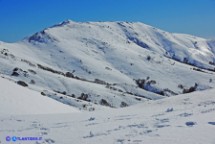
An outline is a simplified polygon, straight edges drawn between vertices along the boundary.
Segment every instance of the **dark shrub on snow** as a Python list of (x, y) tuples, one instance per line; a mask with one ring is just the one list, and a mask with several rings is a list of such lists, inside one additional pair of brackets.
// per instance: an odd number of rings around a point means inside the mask
[(10, 75), (13, 76), (19, 76), (19, 73), (15, 71), (12, 71), (14, 72)]
[(105, 99), (101, 99), (100, 102), (101, 105), (107, 106), (111, 106)]
[(151, 56), (148, 55), (146, 59), (148, 60), (146, 61), (150, 61), (151, 60)]
[(144, 88), (145, 80), (143, 79), (138, 79), (137, 81), (136, 79), (136, 84), (137, 84), (139, 88)]
[(74, 77), (73, 73), (69, 72), (66, 72), (65, 76), (70, 78), (74, 78)]
[(196, 91), (196, 90), (198, 86), (198, 85), (199, 84), (195, 83), (196, 84), (188, 89), (184, 89), (183, 92), (184, 93), (190, 93)]
[(30, 81), (31, 84), (35, 84), (35, 81), (33, 80)]
[(104, 81), (99, 79), (95, 79), (94, 82), (100, 84), (108, 84)]
[(28, 70), (28, 71), (33, 74), (37, 74), (36, 71), (35, 71), (31, 69)]
[(27, 84), (23, 81), (18, 81), (17, 84), (22, 85), (20, 86), (26, 87), (29, 85)]
[(86, 94), (82, 93), (80, 97), (77, 98), (85, 101), (87, 101), (88, 97), (88, 94)]
[(120, 107), (127, 107), (129, 105), (127, 103), (123, 102), (122, 101)]
[(41, 92), (41, 95), (45, 96), (47, 95), (43, 92)]
[(180, 85), (179, 83), (178, 88), (183, 89), (184, 87), (181, 83)]

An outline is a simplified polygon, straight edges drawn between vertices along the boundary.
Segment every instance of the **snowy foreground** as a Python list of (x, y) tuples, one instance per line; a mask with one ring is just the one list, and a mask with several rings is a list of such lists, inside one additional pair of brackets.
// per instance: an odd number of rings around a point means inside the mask
[(215, 138), (214, 134), (215, 126), (215, 99), (214, 97), (215, 89), (210, 90), (172, 97), (154, 101), (149, 101), (142, 104), (135, 105), (127, 108), (117, 109), (108, 109), (101, 111), (64, 114), (24, 115), (0, 115), (0, 139), (1, 143), (15, 143), (13, 142), (6, 142), (6, 136), (28, 137), (32, 136), (37, 137), (42, 137), (42, 140), (37, 141), (17, 141), (17, 143), (33, 143), (40, 144), (45, 143), (52, 144), (50, 143), (63, 144), (96, 144), (100, 143), (105, 144), (129, 144), (198, 144), (215, 144)]

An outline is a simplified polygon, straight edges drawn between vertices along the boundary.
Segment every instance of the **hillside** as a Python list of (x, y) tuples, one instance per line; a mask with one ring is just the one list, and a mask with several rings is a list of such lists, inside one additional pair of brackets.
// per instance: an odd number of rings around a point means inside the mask
[(39, 93), (22, 87), (10, 81), (6, 80), (1, 77), (0, 78), (0, 87), (1, 91), (0, 96), (0, 115), (25, 115), (46, 114), (50, 114), (71, 113), (75, 113), (79, 111), (75, 108), (73, 108), (53, 100), (43, 96)]
[(28, 85), (27, 87), (49, 97), (68, 105), (74, 106), (80, 109), (89, 110), (101, 109), (100, 105), (117, 108), (124, 107), (144, 102), (196, 91), (214, 88), (215, 84), (215, 77), (214, 73), (215, 67), (215, 46), (213, 41), (189, 35), (170, 33), (138, 22), (134, 23), (126, 22), (89, 22), (81, 23), (68, 20), (44, 30), (15, 43), (0, 43), (0, 73), (12, 81), (22, 81)]

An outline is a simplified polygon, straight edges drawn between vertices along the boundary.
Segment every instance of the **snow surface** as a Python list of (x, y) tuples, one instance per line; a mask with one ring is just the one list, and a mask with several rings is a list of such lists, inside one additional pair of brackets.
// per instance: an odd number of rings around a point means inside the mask
[(73, 143), (78, 144), (84, 144), (82, 143), (92, 144), (99, 143), (108, 144), (112, 143), (117, 144), (171, 144), (186, 144), (190, 143), (195, 144), (195, 143), (202, 144), (214, 144), (215, 142), (214, 132), (215, 128), (215, 96), (214, 98), (215, 89), (177, 96), (155, 101), (151, 101), (126, 108), (118, 109), (111, 109), (99, 111), (67, 114), (42, 115), (16, 116), (0, 116), (0, 140), (2, 143), (6, 143), (5, 136), (11, 136), (28, 137), (26, 136), (42, 137), (42, 141), (28, 141), (27, 143), (39, 144), (46, 143), (69, 144)]
[(79, 110), (73, 107), (65, 105), (49, 98), (43, 96), (39, 93), (35, 91), (30, 90), (18, 85), (15, 83), (7, 80), (0, 77), (0, 115), (27, 115), (34, 114), (32, 115), (39, 114), (48, 114), (69, 113), (74, 113), (79, 112)]

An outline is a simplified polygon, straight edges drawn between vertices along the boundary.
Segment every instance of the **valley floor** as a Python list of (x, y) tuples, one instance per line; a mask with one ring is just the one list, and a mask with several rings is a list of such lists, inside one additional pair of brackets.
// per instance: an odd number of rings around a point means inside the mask
[(17, 141), (17, 143), (49, 144), (55, 143), (58, 144), (100, 144), (98, 143), (107, 144), (184, 144), (215, 144), (215, 138), (214, 133), (215, 129), (215, 89), (172, 97), (155, 101), (150, 101), (123, 109), (106, 109), (101, 111), (72, 113), (68, 114), (54, 114), (32, 115), (0, 115), (0, 143), (6, 144), (7, 143), (15, 143), (11, 141), (9, 142), (6, 141), (6, 136), (29, 137), (40, 137), (43, 139), (36, 142), (37, 141)]

